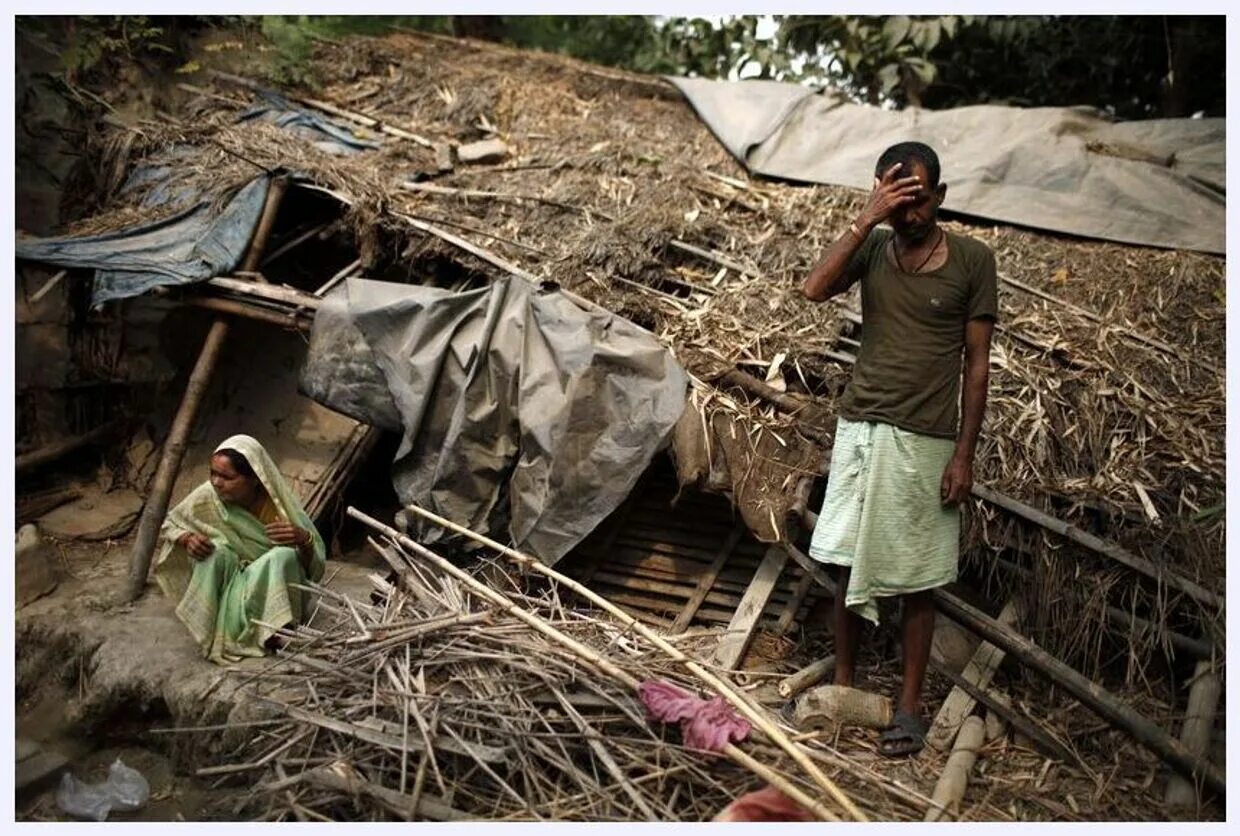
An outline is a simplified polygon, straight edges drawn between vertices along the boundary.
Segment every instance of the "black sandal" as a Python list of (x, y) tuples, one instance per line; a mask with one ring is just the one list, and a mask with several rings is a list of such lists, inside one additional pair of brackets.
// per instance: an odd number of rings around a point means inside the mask
[(924, 748), (927, 729), (920, 718), (904, 711), (897, 710), (889, 727), (880, 734), (879, 743), (880, 752), (884, 755), (890, 757), (906, 756), (916, 754)]

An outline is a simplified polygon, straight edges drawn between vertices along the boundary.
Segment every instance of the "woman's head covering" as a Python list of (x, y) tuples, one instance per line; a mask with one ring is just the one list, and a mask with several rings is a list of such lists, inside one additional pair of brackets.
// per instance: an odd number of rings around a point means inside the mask
[[(262, 445), (253, 436), (238, 434), (228, 438), (215, 448), (214, 455), (226, 449), (234, 450), (244, 456), (283, 518), (298, 525), (295, 511), (301, 511), (300, 503), (288, 487), (286, 481)], [(290, 507), (297, 510), (290, 512)]]

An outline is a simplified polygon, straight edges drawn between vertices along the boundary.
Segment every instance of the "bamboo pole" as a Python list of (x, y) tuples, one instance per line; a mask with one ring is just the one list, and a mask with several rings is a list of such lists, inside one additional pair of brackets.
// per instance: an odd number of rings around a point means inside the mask
[(237, 278), (223, 276), (210, 279), (204, 284), (210, 287), (242, 295), (316, 310), (322, 301), (319, 297), (301, 290), (269, 284), (261, 284)]
[[(763, 714), (758, 711), (726, 682), (670, 644), (656, 633), (621, 609), (581, 584), (550, 568), (538, 560), (415, 505), (407, 505), (406, 509), (445, 528), (482, 543), (525, 568), (551, 578), (609, 613), (661, 650), (665, 655), (681, 664), (735, 707), (757, 728), (788, 755), (856, 821), (869, 821), (845, 793), (820, 770), (815, 763)], [(349, 513), (359, 519), (358, 512), (350, 508)], [(727, 752), (736, 747), (729, 745)]]
[[(228, 334), (229, 326), (227, 318), (219, 317), (212, 323), (190, 376), (183, 396), (165, 441), (151, 490), (143, 509), (130, 558), (130, 568), (125, 600), (133, 601), (142, 595), (146, 585), (150, 564), (162, 523), (167, 512), (171, 492), (177, 476), (199, 408), (207, 390), (218, 358)], [(262, 213), (243, 260), (242, 269), (250, 272), (257, 265), (269, 236), (289, 180), (281, 176), (270, 181)]]
[(1222, 607), (1222, 599), (1198, 584), (1129, 551), (1117, 544), (1088, 533), (1069, 523), (982, 485), (974, 484), (972, 490), (974, 495), (1104, 556), (1108, 557), (1157, 581), (1185, 593), (1207, 607), (1218, 608)]
[(933, 806), (926, 811), (923, 820), (929, 822), (938, 821), (944, 809), (957, 805), (962, 800), (968, 784), (969, 774), (977, 758), (977, 753), (984, 740), (985, 726), (981, 717), (971, 716), (965, 721), (956, 738), (955, 744), (942, 773), (934, 788), (931, 799), (937, 807)]
[[(1191, 752), (1200, 756), (1208, 751), (1222, 685), (1211, 661), (1201, 661), (1196, 666), (1193, 683), (1190, 689), (1186, 714), (1181, 732), (1180, 741)], [(1191, 806), (1197, 801), (1198, 793), (1194, 784), (1177, 774), (1169, 779), (1165, 793), (1165, 801), (1168, 806), (1177, 807)]]
[(1153, 722), (1098, 684), (1049, 654), (1031, 641), (942, 589), (935, 589), (934, 594), (936, 604), (947, 614), (1024, 663), (1051, 679), (1110, 723), (1124, 730), (1180, 773), (1191, 779), (1201, 778), (1214, 792), (1225, 795), (1225, 775), (1204, 757), (1193, 752)]
[[(282, 95), (295, 102), (353, 122), (373, 130), (403, 139), (409, 140), (427, 148), (433, 148), (434, 144), (422, 136), (385, 123), (373, 116), (346, 109), (332, 103), (283, 91)], [(207, 70), (214, 77), (256, 91), (269, 89), (258, 82), (226, 72), (215, 70)]]
[[(791, 698), (808, 688), (819, 683), (834, 671), (836, 659), (834, 655), (830, 655), (799, 670), (777, 684), (777, 691), (782, 697)], [(811, 577), (807, 572), (806, 577)]]
[(181, 299), (184, 304), (248, 319), (286, 329), (307, 332), (311, 330), (311, 323), (306, 319), (298, 315), (296, 310), (290, 310), (286, 313), (281, 313), (234, 300), (200, 296), (192, 296)]
[(57, 460), (74, 451), (99, 441), (111, 434), (123, 425), (123, 420), (115, 419), (80, 435), (72, 437), (15, 457), (15, 472), (19, 474)]

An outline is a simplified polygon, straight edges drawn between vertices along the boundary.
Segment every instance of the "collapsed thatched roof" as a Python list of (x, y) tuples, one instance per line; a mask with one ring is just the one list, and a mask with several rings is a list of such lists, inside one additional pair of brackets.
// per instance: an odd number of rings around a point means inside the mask
[[(681, 470), (729, 487), (752, 531), (775, 538), (802, 476), (823, 472), (824, 444), (796, 431), (798, 421), (831, 430), (832, 405), (850, 374), (846, 357), (855, 352), (857, 301), (815, 305), (800, 297), (799, 282), (860, 206), (861, 193), (834, 187), (798, 187), (750, 180), (669, 86), (553, 57), (408, 34), (320, 45), (314, 66), (326, 83), (316, 97), (367, 113), (428, 143), (384, 135), (382, 149), (341, 158), (296, 141), (273, 125), (235, 121), (250, 92), (226, 85), (189, 103), (176, 123), (144, 123), (111, 139), (104, 150), (113, 187), (138, 163), (175, 145), (194, 148), (193, 163), (180, 169), (181, 182), (223, 194), (265, 169), (290, 168), (349, 199), (364, 265), (442, 257), (494, 273), (494, 267), (408, 225), (409, 217), (442, 226), (541, 278), (556, 282), (645, 326), (662, 339), (697, 380), (685, 433), (709, 426), (697, 446), (711, 461), (685, 461), (689, 443), (678, 444)], [(996, 251), (1001, 277), (1001, 327), (993, 345), (990, 403), (977, 458), (977, 480), (1106, 536), (1223, 593), (1224, 260), (1205, 255), (1076, 240), (1001, 226), (949, 221), (948, 228), (983, 239)], [(1039, 597), (1037, 633), (1061, 621), (1074, 629), (1046, 635), (1069, 658), (1088, 658), (1097, 633), (1075, 630), (1084, 619), (1101, 623), (1108, 604), (1152, 617), (1160, 626), (1210, 633), (1220, 614), (1169, 606), (1166, 595), (1128, 572), (979, 503), (970, 509), (969, 539), (975, 564), (989, 570), (996, 551), (1011, 549), (1033, 576), (997, 575)], [(738, 367), (810, 401), (795, 420), (739, 390), (711, 384)], [(499, 164), (441, 168), (435, 146), (468, 142), (496, 133), (513, 149), (511, 158)], [(80, 230), (115, 229), (143, 216), (140, 188), (112, 201)]]

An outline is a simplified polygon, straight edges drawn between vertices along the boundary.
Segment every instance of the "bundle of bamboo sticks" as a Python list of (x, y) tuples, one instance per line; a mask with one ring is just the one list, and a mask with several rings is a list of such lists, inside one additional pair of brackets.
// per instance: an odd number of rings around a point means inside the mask
[(788, 741), (768, 718), (759, 718), (759, 735), (718, 755), (685, 748), (676, 729), (650, 722), (636, 692), (637, 683), (661, 679), (707, 696), (719, 693), (739, 704), (751, 705), (721, 680), (713, 687), (695, 662), (712, 638), (689, 635), (650, 642), (639, 626), (581, 606), (557, 580), (494, 560), (481, 560), (469, 572), (378, 523), (371, 544), (393, 569), (388, 575), (371, 574), (371, 599), (362, 601), (318, 585), (306, 587), (317, 613), (310, 623), (281, 631), (285, 647), (251, 692), (281, 722), (261, 728), (228, 762), (207, 767), (203, 774), (247, 777), (235, 813), (263, 820), (469, 820), (707, 821), (738, 796), (770, 783), (826, 819), (878, 817), (912, 821), (924, 815), (927, 799), (845, 761), (825, 746), (813, 750), (799, 744), (797, 759), (779, 748)]

